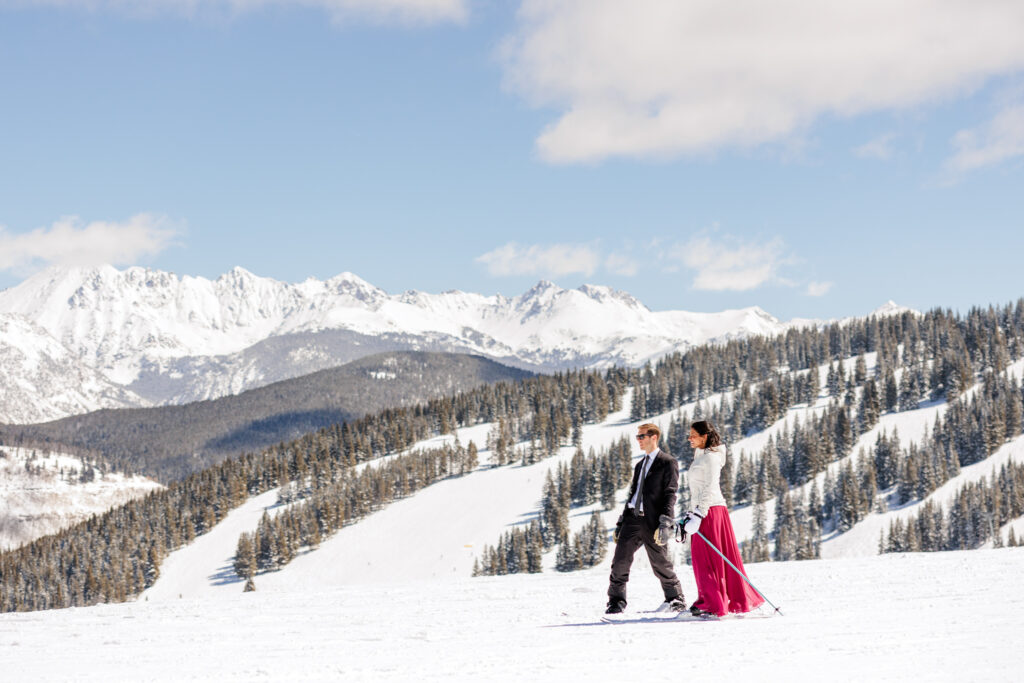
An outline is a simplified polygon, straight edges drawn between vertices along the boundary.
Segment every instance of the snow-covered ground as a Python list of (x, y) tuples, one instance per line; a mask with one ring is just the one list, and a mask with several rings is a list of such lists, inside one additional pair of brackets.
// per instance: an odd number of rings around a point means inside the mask
[[(273, 590), (242, 594), (240, 585), (219, 596), (0, 615), (0, 668), (6, 681), (200, 680), (204, 681), (303, 680), (387, 681), (621, 681), (625, 680), (768, 681), (1020, 681), (1020, 635), (1024, 626), (1024, 595), (1018, 583), (1024, 548), (753, 565), (750, 578), (786, 615), (705, 622), (603, 624), (599, 619), (605, 600), (607, 566), (570, 574), (549, 573), (473, 579), (467, 577), (326, 586), (310, 575)], [(630, 609), (648, 609), (660, 602), (660, 588), (650, 572), (637, 566), (630, 582)], [(685, 593), (694, 595), (692, 575), (681, 571)]]
[(91, 470), (80, 458), (66, 454), (37, 452), (31, 449), (0, 447), (0, 549), (14, 548), (44, 535), (50, 534), (161, 488), (159, 482), (140, 476), (126, 476), (121, 473), (100, 473), (97, 469), (93, 477), (80, 475)]
[[(825, 546), (850, 546), (827, 560), (749, 565), (750, 578), (785, 613), (705, 622), (602, 624), (610, 556), (594, 569), (568, 574), (553, 572), (553, 552), (546, 558), (544, 574), (470, 578), (473, 560), (506, 529), (534, 517), (547, 471), (572, 458), (573, 447), (535, 465), (491, 467), (485, 445), (489, 424), (458, 431), (460, 443), (480, 446), (480, 468), (465, 476), (444, 480), (340, 530), (314, 551), (304, 551), (282, 570), (256, 576), (257, 592), (245, 594), (230, 568), (239, 533), (254, 530), (263, 512), (279, 512), (277, 490), (264, 493), (231, 512), (214, 530), (164, 560), (157, 583), (133, 603), (0, 616), (0, 667), (4, 680), (253, 680), (621, 680), (634, 675), (663, 681), (690, 677), (732, 680), (1020, 680), (1015, 643), (1024, 624), (1024, 594), (1017, 584), (1024, 548), (874, 556), (879, 529), (893, 515), (910, 514), (913, 506), (870, 517)], [(630, 585), (630, 610), (650, 609), (661, 601), (660, 589), (642, 552), (636, 555)], [(583, 450), (598, 449), (636, 431), (626, 407), (583, 432)], [(885, 415), (876, 430), (899, 427), (901, 437), (917, 439), (945, 406), (935, 403), (910, 412)], [(1024, 456), (1023, 436), (932, 494), (944, 500), (958, 484), (990, 474), (993, 466)], [(690, 569), (681, 563), (682, 545), (671, 544), (686, 597), (692, 600), (697, 592)], [(738, 538), (744, 538), (749, 507), (733, 512)], [(824, 408), (821, 402), (788, 411), (786, 421)], [(578, 529), (589, 517), (590, 508), (573, 510), (570, 521)], [(603, 513), (606, 526), (614, 524), (624, 493), (615, 508)], [(445, 435), (417, 446), (435, 446), (455, 438)], [(666, 426), (675, 410), (650, 420)], [(753, 450), (759, 435), (735, 445)], [(862, 436), (860, 445), (874, 444), (874, 432)], [(1022, 536), (1024, 519), (1009, 524)]]

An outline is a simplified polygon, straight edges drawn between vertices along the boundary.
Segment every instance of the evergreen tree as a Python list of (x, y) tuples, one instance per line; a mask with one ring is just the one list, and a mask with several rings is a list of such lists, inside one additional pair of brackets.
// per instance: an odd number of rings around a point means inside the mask
[(756, 475), (752, 459), (746, 458), (742, 450), (739, 459), (735, 481), (733, 488), (733, 503), (739, 505), (751, 502), (751, 498), (753, 493), (754, 480)]
[(866, 379), (862, 387), (861, 400), (858, 414), (860, 425), (860, 430), (863, 432), (870, 430), (877, 422), (881, 413), (881, 402), (878, 395), (877, 384), (871, 379)]
[(759, 481), (755, 490), (752, 537), (744, 547), (750, 549), (743, 561), (756, 562), (770, 561), (770, 556), (766, 520), (765, 505), (767, 498), (767, 492), (763, 481)]
[(883, 399), (882, 406), (885, 412), (890, 412), (896, 410), (898, 403), (899, 391), (892, 368), (886, 368), (882, 379), (883, 393), (882, 397)]
[(250, 580), (255, 573), (257, 567), (256, 558), (256, 550), (252, 535), (248, 533), (244, 533), (240, 535), (233, 565), (235, 572), (239, 576)]
[(857, 357), (855, 363), (853, 375), (853, 381), (859, 385), (863, 384), (867, 378), (867, 370), (866, 361), (863, 351)]

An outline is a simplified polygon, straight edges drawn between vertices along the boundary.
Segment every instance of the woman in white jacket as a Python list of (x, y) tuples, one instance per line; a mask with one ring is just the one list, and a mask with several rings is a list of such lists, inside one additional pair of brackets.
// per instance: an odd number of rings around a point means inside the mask
[[(764, 600), (744, 582), (706, 542), (712, 543), (745, 575), (742, 561), (720, 485), (720, 474), (726, 460), (726, 449), (712, 423), (708, 421), (698, 421), (691, 425), (689, 444), (697, 450), (687, 475), (693, 508), (687, 515), (682, 528), (690, 535), (692, 565), (699, 596), (689, 610), (697, 616), (722, 616), (728, 613), (742, 613), (757, 608)], [(707, 541), (696, 535), (698, 530)]]

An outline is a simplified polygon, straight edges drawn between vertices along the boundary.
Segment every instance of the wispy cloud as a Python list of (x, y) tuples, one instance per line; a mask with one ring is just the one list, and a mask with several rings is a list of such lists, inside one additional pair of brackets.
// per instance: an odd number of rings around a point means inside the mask
[(780, 275), (780, 269), (784, 266), (794, 263), (795, 259), (787, 253), (783, 241), (777, 238), (764, 242), (746, 241), (734, 238), (723, 238), (716, 241), (706, 236), (693, 239), (688, 242), (674, 245), (667, 250), (667, 259), (680, 263), (688, 269), (696, 271), (691, 285), (695, 290), (714, 291), (747, 291), (771, 284), (792, 286), (792, 282)]
[(889, 133), (878, 137), (868, 142), (853, 149), (854, 155), (860, 158), (873, 159), (885, 161), (891, 159), (894, 155), (894, 150), (893, 143), (897, 136), (893, 133)]
[(813, 281), (808, 283), (805, 292), (808, 296), (817, 297), (823, 296), (829, 292), (833, 286), (834, 282), (819, 282)]
[(608, 255), (605, 261), (604, 266), (607, 271), (613, 274), (625, 276), (633, 276), (637, 274), (639, 267), (636, 259), (629, 255), (617, 252)]
[(1003, 109), (988, 122), (978, 128), (961, 130), (953, 137), (951, 143), (956, 152), (944, 163), (944, 169), (953, 178), (980, 168), (1001, 163), (1013, 158), (1024, 156), (1024, 105), (1019, 103)]
[(46, 265), (121, 265), (134, 264), (138, 259), (157, 254), (171, 245), (180, 233), (180, 228), (168, 218), (146, 214), (138, 214), (123, 222), (96, 221), (85, 224), (76, 217), (62, 218), (52, 225), (23, 233), (12, 233), (0, 225), (0, 271), (27, 272)]
[(136, 16), (150, 16), (161, 13), (173, 13), (189, 17), (202, 16), (206, 13), (225, 14), (239, 14), (271, 6), (304, 8), (313, 7), (326, 11), (333, 19), (340, 22), (357, 21), (385, 24), (430, 24), (466, 21), (469, 13), (469, 0), (0, 0), (0, 6), (40, 6), (73, 8), (94, 11), (114, 11)]
[[(925, 0), (864, 0), (854, 3), (783, 0), (767, 3), (760, 0), (689, 0), (685, 2), (598, 0), (523, 0), (515, 29), (501, 50), (508, 87), (535, 105), (563, 112), (539, 134), (536, 144), (542, 158), (555, 163), (593, 162), (612, 157), (668, 157), (784, 141), (826, 115), (848, 116), (913, 107), (939, 99), (957, 97), (996, 77), (1024, 70), (1024, 44), (1019, 35), (1024, 20), (1024, 2), (986, 2), (983, 9), (970, 0), (951, 0), (938, 4)], [(935, 50), (936, 45), (956, 45), (956, 49)]]
[(598, 251), (593, 246), (576, 244), (530, 245), (519, 245), (513, 241), (475, 258), (476, 262), (483, 264), (492, 276), (518, 276), (522, 275), (556, 277), (573, 274), (593, 275), (598, 268), (602, 260)]
[[(690, 287), (695, 290), (710, 292), (746, 292), (769, 286), (794, 288), (803, 286), (805, 294), (816, 297), (825, 295), (833, 286), (832, 282), (798, 281), (786, 276), (786, 268), (800, 262), (780, 237), (758, 240), (704, 233), (683, 242), (671, 242), (656, 238), (644, 247), (644, 253), (658, 255), (654, 262), (661, 272), (691, 278)], [(554, 278), (571, 275), (593, 276), (597, 274), (634, 278), (640, 271), (640, 260), (628, 244), (618, 251), (609, 251), (596, 241), (592, 243), (526, 245), (510, 242), (477, 257), (475, 261), (485, 267), (490, 275), (495, 277), (526, 276)]]

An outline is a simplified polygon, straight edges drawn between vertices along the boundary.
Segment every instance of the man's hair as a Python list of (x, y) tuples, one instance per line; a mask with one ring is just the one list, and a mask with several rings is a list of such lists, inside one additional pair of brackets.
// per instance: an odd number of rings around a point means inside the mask
[(658, 437), (660, 441), (661, 432), (659, 428), (655, 425), (650, 423), (640, 425), (638, 428), (638, 433), (645, 433), (649, 435)]

